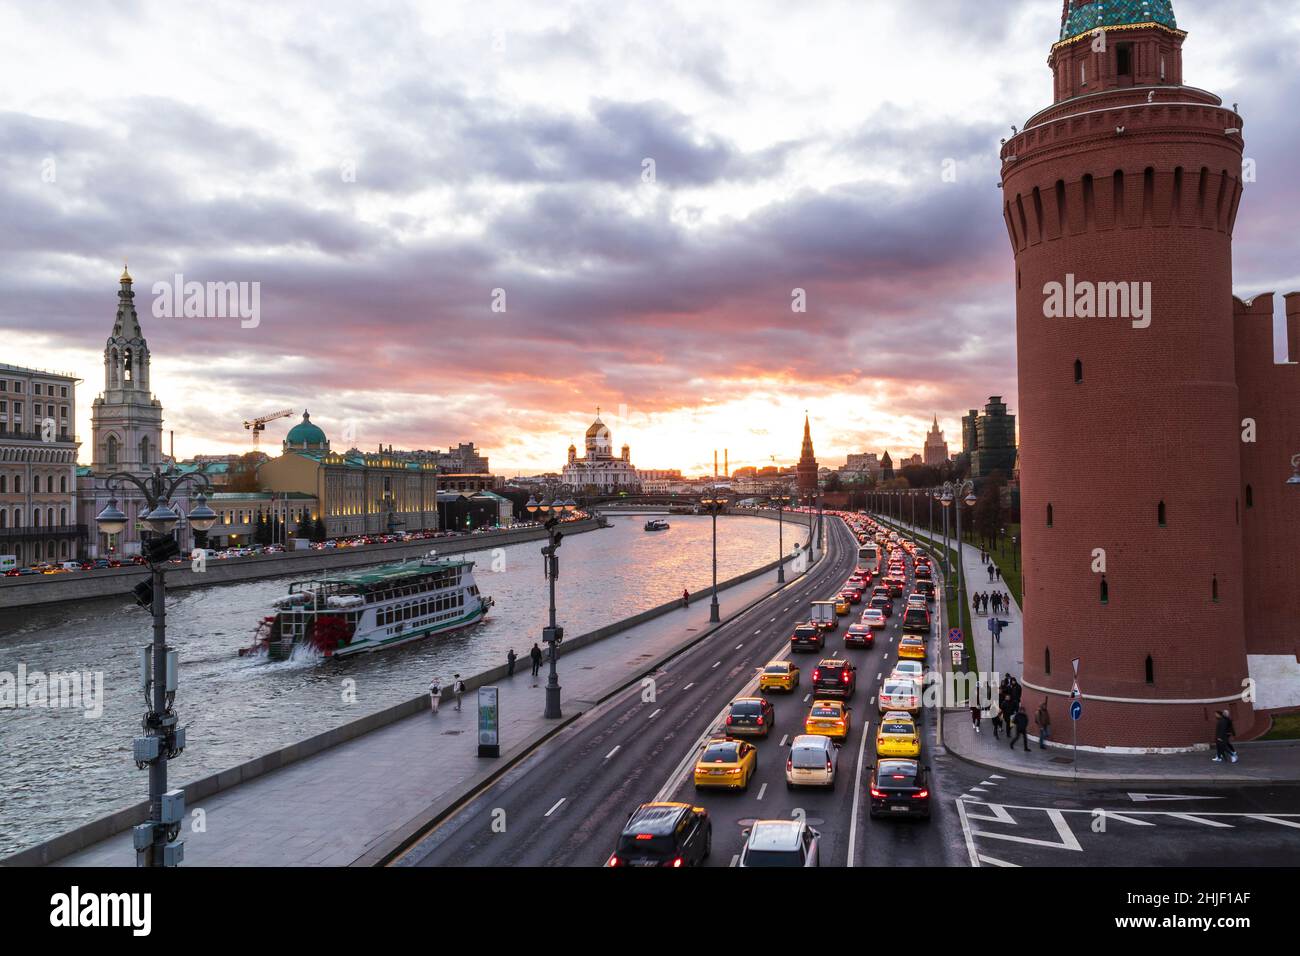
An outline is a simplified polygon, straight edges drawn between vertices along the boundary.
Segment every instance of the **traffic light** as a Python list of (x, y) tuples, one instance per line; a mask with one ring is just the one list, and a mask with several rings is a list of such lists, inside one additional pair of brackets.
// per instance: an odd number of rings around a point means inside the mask
[(154, 590), (151, 582), (148, 578), (140, 582), (133, 588), (132, 593), (135, 596), (136, 602), (139, 606), (147, 610), (152, 609)]

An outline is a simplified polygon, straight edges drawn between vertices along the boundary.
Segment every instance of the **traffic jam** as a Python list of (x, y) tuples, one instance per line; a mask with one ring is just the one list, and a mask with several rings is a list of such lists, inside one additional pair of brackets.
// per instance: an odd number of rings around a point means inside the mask
[[(703, 866), (725, 821), (739, 820), (739, 849), (710, 865), (759, 866), (841, 865), (844, 852), (851, 862), (859, 807), (870, 820), (930, 819), (931, 797), (922, 728), (924, 679), (936, 599), (935, 572), (929, 557), (913, 544), (862, 514), (838, 512), (857, 540), (856, 567), (835, 593), (810, 603), (808, 617), (794, 626), (786, 650), (760, 668), (748, 691), (732, 700), (719, 724), (709, 733), (675, 799), (643, 804), (633, 811), (606, 866)], [(749, 815), (750, 804), (773, 806), (767, 790), (783, 780), (786, 791), (800, 798), (807, 811), (769, 820)], [(834, 859), (824, 831), (834, 815), (836, 825), (849, 816), (848, 833), (836, 833)]]

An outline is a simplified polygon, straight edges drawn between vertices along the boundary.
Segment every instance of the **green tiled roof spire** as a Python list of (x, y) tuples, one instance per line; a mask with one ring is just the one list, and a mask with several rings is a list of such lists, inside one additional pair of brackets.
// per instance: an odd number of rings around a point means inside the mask
[(1063, 10), (1060, 40), (1067, 40), (1093, 31), (1100, 28), (1153, 23), (1173, 29), (1178, 29), (1171, 0), (1066, 0)]

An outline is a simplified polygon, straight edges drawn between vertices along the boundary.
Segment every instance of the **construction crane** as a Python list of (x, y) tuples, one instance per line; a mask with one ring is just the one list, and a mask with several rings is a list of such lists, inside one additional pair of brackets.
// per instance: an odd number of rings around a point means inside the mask
[(254, 452), (259, 449), (261, 432), (265, 430), (266, 423), (292, 415), (294, 409), (286, 409), (275, 413), (243, 422), (244, 427), (252, 431)]

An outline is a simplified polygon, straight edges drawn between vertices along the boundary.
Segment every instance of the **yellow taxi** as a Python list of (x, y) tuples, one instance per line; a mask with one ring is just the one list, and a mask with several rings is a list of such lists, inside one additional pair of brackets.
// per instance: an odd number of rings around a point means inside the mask
[(924, 638), (911, 636), (900, 639), (898, 654), (900, 659), (924, 660), (926, 655)]
[(710, 740), (697, 760), (694, 770), (694, 786), (698, 789), (717, 787), (742, 790), (747, 788), (749, 781), (756, 771), (757, 749), (750, 743), (732, 738), (720, 737)]
[(791, 662), (774, 660), (767, 663), (760, 674), (759, 681), (759, 687), (760, 691), (780, 690), (792, 693), (799, 685), (800, 677), (799, 667)]
[(891, 713), (883, 716), (876, 738), (876, 751), (878, 757), (905, 758), (920, 757), (920, 741), (914, 721), (910, 716), (904, 713)]
[(835, 613), (840, 616), (846, 616), (850, 611), (850, 598), (840, 593), (834, 600)]
[(814, 700), (805, 722), (805, 733), (826, 736), (834, 740), (843, 741), (848, 737), (850, 730), (850, 710), (844, 702), (836, 700)]

